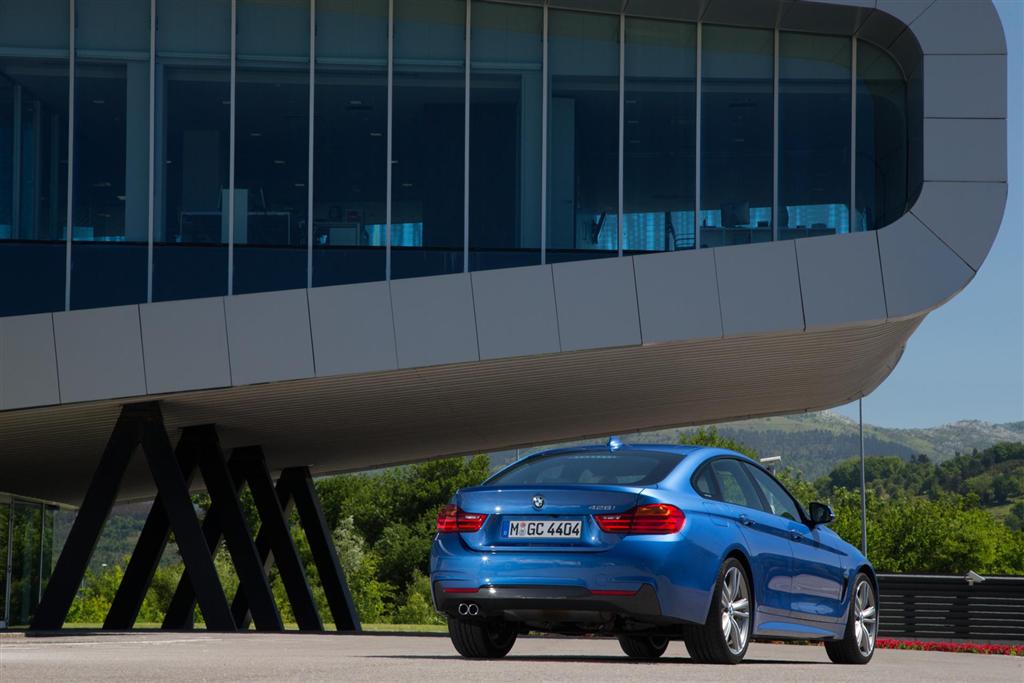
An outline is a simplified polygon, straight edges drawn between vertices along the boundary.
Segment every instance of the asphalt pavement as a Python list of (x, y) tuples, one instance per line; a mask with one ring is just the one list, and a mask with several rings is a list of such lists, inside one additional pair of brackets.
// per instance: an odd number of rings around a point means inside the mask
[(822, 646), (752, 644), (744, 663), (737, 666), (698, 665), (690, 661), (682, 643), (671, 643), (665, 656), (655, 663), (628, 662), (613, 639), (521, 638), (507, 658), (496, 661), (472, 661), (459, 658), (446, 637), (409, 635), (204, 634), (133, 633), (50, 637), (0, 636), (0, 682), (33, 681), (190, 681), (377, 681), (447, 683), (507, 681), (577, 681), (591, 683), (607, 681), (857, 681), (912, 682), (953, 681), (1024, 683), (1024, 657), (879, 650), (868, 666), (838, 666), (830, 663)]

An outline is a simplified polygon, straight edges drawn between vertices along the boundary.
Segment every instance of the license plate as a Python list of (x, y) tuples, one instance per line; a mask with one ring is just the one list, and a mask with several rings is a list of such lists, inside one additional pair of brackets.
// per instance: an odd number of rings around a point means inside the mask
[(508, 520), (504, 535), (509, 538), (544, 539), (550, 538), (555, 539), (579, 539), (582, 534), (582, 520)]

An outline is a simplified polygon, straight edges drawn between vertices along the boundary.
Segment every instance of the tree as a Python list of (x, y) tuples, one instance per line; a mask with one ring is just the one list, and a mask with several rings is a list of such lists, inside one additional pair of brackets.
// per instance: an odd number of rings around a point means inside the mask
[(756, 461), (758, 456), (756, 451), (742, 443), (721, 435), (715, 427), (703, 428), (697, 430), (681, 433), (679, 439), (680, 444), (728, 449), (742, 454)]

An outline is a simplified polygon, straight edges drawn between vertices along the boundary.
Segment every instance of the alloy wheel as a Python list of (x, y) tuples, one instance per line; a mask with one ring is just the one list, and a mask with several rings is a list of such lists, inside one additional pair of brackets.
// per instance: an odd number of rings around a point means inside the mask
[(877, 607), (873, 590), (867, 581), (862, 581), (857, 585), (854, 608), (854, 634), (859, 651), (864, 656), (869, 656), (874, 649), (877, 630)]
[(737, 567), (733, 566), (728, 568), (724, 577), (721, 593), (721, 619), (722, 631), (727, 647), (732, 654), (737, 655), (744, 651), (749, 636), (750, 610), (749, 590), (745, 574)]

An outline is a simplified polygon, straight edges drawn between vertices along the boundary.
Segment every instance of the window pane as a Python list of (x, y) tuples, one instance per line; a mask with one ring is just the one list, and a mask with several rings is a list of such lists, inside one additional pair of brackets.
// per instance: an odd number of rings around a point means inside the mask
[(886, 226), (899, 218), (906, 212), (908, 203), (908, 136), (907, 85), (899, 68), (888, 54), (864, 41), (859, 41), (857, 51), (857, 192), (856, 229), (874, 229)]
[(713, 497), (714, 493), (713, 475), (710, 467), (706, 466), (701, 468), (694, 480), (694, 486), (698, 493), (705, 497), (709, 498)]
[(395, 5), (395, 37), (392, 206), (392, 277), (399, 278), (463, 271), (464, 204), (465, 0), (396, 0)]
[(763, 494), (768, 504), (770, 513), (796, 522), (803, 521), (794, 501), (782, 487), (781, 485), (760, 469), (749, 465), (745, 468), (752, 476)]
[(739, 461), (731, 459), (720, 459), (712, 462), (712, 467), (720, 487), (723, 501), (728, 503), (756, 509), (762, 509), (760, 500), (748, 477), (742, 471), (743, 466)]
[(548, 135), (548, 262), (607, 256), (618, 250), (618, 198), (619, 20), (617, 16), (551, 10), (549, 14), (549, 53), (550, 93)]
[(386, 225), (387, 177), (387, 0), (317, 0), (317, 8), (314, 185), (314, 249), (313, 286), (333, 285), (385, 279), (385, 252), (382, 226)]
[(238, 0), (238, 62), (236, 80), (236, 128), (234, 214), (234, 294), (301, 288), (307, 286), (309, 99), (309, 0), (279, 0), (271, 4), (257, 0)]
[[(0, 316), (63, 310), (65, 283), (65, 240), (68, 144), (68, 47), (67, 1), (54, 0), (26, 3), (15, 0), (0, 0), (0, 43), (7, 48), (0, 62), (0, 291), (19, 291), (21, 296), (0, 297)], [(43, 59), (28, 56), (40, 47), (65, 52), (65, 56)], [(44, 12), (49, 20), (42, 23), (37, 19)]]
[(41, 506), (36, 503), (16, 502), (12, 506), (11, 564), (10, 587), (10, 599), (8, 607), (8, 626), (28, 624), (39, 600), (40, 574)]
[(768, 241), (772, 240), (773, 170), (773, 32), (768, 30), (706, 26), (702, 30), (702, 51), (701, 246), (707, 247)]
[[(149, 171), (149, 81), (150, 3), (146, 0), (76, 0), (76, 31), (75, 134), (71, 290), (71, 307), (76, 309), (144, 302), (147, 296)], [(106, 56), (114, 52), (124, 56), (113, 58)]]
[(156, 183), (153, 290), (154, 301), (226, 295), (227, 291), (228, 191), (230, 105), (229, 67), (231, 25), (229, 0), (158, 0), (157, 62)]
[(780, 102), (779, 239), (849, 232), (851, 117), (851, 42), (849, 38), (782, 33), (780, 37)]
[(6, 605), (7, 583), (8, 553), (9, 527), (10, 503), (5, 500), (0, 500), (0, 624), (6, 625)]
[(623, 249), (634, 251), (669, 251), (694, 248), (695, 137), (696, 91), (696, 25), (642, 19), (626, 18)]
[(543, 10), (534, 8), (474, 1), (472, 16), (471, 140), (470, 153), (470, 269), (476, 270), (540, 264), (541, 175), (543, 71)]

